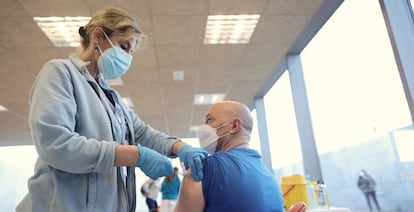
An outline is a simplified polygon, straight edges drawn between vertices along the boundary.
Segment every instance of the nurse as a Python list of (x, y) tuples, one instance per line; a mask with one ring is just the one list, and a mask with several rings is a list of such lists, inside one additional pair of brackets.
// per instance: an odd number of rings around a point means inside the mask
[(110, 212), (135, 211), (135, 167), (139, 167), (146, 175), (153, 179), (173, 174), (173, 169), (170, 161), (167, 157), (178, 157), (187, 167), (196, 172), (193, 177), (202, 180), (202, 161), (208, 156), (206, 151), (186, 144), (178, 138), (167, 135), (154, 129), (145, 123), (121, 101), (120, 95), (107, 84), (104, 80), (119, 78), (129, 70), (135, 48), (145, 38), (135, 20), (122, 9), (109, 7), (97, 12), (91, 19), (87, 25), (79, 29), (83, 47), (79, 54), (72, 54), (66, 59), (55, 59), (48, 62), (43, 66), (34, 83), (30, 95), (30, 105), (29, 120), (33, 141), (39, 156), (36, 162), (34, 174), (28, 181), (29, 192), (17, 207), (16, 211), (74, 211), (105, 211)]

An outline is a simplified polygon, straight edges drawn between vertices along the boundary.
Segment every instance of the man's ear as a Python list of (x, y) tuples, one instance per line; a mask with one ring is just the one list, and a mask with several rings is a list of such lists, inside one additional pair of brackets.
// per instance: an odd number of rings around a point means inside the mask
[(237, 132), (241, 129), (242, 125), (241, 120), (238, 118), (234, 120), (232, 124), (232, 128), (231, 130), (235, 132)]

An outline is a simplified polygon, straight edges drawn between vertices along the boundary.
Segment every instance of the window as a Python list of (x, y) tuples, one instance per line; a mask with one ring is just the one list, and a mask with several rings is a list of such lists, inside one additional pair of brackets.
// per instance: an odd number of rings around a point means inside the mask
[(283, 176), (287, 176), (295, 174), (299, 174), (303, 175), (303, 169), (301, 152), (298, 132), (297, 128), (290, 83), (289, 75), (286, 70), (281, 77), (265, 96), (264, 100), (269, 140), (269, 144), (271, 153), (272, 164), (275, 175), (278, 179)]
[(365, 198), (356, 186), (357, 175), (361, 169), (365, 169), (373, 176), (377, 183), (377, 196), (382, 209), (391, 211), (408, 210), (409, 202), (414, 200), (414, 196), (411, 191), (414, 187), (412, 174), (414, 170), (413, 161), (407, 157), (405, 152), (400, 152), (405, 162), (400, 161), (398, 149), (406, 143), (407, 134), (393, 133), (402, 129), (412, 132), (412, 124), (407, 103), (380, 7), (379, 2), (374, 0), (346, 0), (340, 7), (301, 54), (315, 138), (318, 149), (322, 171), (327, 188), (331, 204), (335, 206), (345, 206), (356, 210), (368, 208)]

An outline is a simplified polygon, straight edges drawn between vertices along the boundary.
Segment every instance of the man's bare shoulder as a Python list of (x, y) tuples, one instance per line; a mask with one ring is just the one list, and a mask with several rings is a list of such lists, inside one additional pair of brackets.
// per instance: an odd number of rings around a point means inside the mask
[(202, 190), (202, 181), (196, 181), (192, 178), (191, 171), (192, 170), (188, 170), (183, 178), (179, 194), (179, 197), (174, 211), (178, 212), (185, 211), (203, 211), (205, 206), (205, 202)]

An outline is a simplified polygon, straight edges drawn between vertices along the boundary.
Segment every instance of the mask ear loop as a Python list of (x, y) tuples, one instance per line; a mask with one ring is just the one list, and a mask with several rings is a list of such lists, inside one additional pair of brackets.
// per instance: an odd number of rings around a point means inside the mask
[(104, 31), (103, 32), (103, 33), (106, 38), (112, 47), (114, 47), (114, 46), (110, 39)]
[[(227, 125), (233, 121), (229, 121), (227, 122), (216, 128), (215, 127), (216, 131), (216, 135), (217, 135), (217, 131)], [(218, 135), (217, 143), (219, 139), (227, 136), (232, 134), (233, 133), (229, 132), (223, 135), (219, 136)]]
[(96, 45), (95, 48), (95, 50), (98, 50), (101, 54), (102, 56), (103, 53), (99, 45)]

